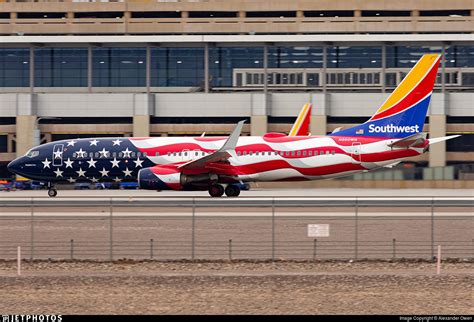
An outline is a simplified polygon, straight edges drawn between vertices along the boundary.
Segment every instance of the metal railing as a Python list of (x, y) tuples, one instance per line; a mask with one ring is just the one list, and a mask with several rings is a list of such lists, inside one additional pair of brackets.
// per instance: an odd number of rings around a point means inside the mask
[[(226, 198), (216, 200), (193, 198), (90, 198), (86, 200), (79, 198), (18, 198), (0, 199), (0, 259), (14, 259), (17, 246), (21, 246), (24, 259), (105, 260), (110, 261), (124, 258), (160, 260), (232, 260), (237, 259), (270, 260), (288, 259), (297, 260), (434, 258), (437, 245), (443, 246), (443, 258), (474, 258), (474, 228), (473, 199), (468, 197), (386, 198), (240, 198), (236, 199)], [(309, 235), (309, 224), (329, 224), (330, 234), (326, 237), (314, 237)]]
[[(26, 243), (22, 245), (9, 241), (1, 241), (0, 252), (2, 259), (12, 259), (16, 257), (17, 246), (21, 246), (23, 255), (28, 259), (85, 260), (109, 260), (126, 259), (149, 260), (253, 260), (310, 260), (361, 259), (433, 259), (430, 242), (416, 241), (398, 241), (394, 239), (390, 241), (359, 241), (357, 245), (351, 241), (325, 241), (314, 239), (306, 242), (294, 241), (276, 242), (274, 246), (271, 242), (237, 241), (231, 239), (227, 241), (188, 243), (181, 243), (170, 241), (163, 241), (157, 242), (152, 239), (145, 241), (94, 242), (76, 241), (72, 239), (68, 241), (36, 242), (32, 244)], [(474, 241), (469, 242), (451, 241), (438, 241), (437, 244), (443, 247), (444, 257), (474, 259)]]

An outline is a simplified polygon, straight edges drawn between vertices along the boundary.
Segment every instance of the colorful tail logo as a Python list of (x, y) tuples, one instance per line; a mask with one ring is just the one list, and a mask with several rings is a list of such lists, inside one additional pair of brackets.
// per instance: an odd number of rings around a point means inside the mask
[(311, 114), (312, 104), (311, 104), (306, 103), (303, 107), (298, 116), (293, 126), (288, 135), (289, 136), (305, 136), (309, 135), (309, 127)]
[(398, 86), (372, 117), (364, 124), (334, 133), (333, 136), (362, 136), (392, 138), (402, 138), (422, 131), (436, 77), (441, 56), (438, 54), (427, 54), (422, 57)]

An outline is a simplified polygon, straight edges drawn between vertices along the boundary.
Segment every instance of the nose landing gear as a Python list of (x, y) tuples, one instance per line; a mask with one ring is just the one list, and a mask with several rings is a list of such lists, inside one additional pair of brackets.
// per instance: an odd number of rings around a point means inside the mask
[(53, 185), (49, 182), (48, 185), (48, 196), (51, 197), (56, 197), (57, 195), (57, 191)]

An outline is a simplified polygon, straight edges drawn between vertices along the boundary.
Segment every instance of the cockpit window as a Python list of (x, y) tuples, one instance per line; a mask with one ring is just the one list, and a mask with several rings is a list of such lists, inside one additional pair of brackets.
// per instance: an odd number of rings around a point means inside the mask
[(31, 151), (31, 150), (27, 152), (26, 156), (30, 158), (33, 158), (39, 155), (39, 151)]

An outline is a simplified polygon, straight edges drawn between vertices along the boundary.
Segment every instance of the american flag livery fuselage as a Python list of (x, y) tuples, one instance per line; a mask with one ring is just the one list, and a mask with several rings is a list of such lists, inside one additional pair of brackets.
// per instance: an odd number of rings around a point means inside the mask
[[(422, 131), (439, 65), (440, 55), (430, 54), (423, 56), (411, 71), (371, 118), (363, 124), (332, 133), (327, 136), (294, 136), (277, 133), (269, 133), (263, 136), (241, 136), (243, 121), (239, 122), (229, 137), (99, 138), (57, 141), (33, 148), (24, 156), (13, 161), (7, 167), (13, 172), (29, 178), (48, 182), (50, 196), (55, 196), (54, 183), (67, 182), (137, 181), (141, 189), (208, 190), (211, 196), (218, 197), (223, 195), (238, 196), (240, 192), (239, 183), (264, 181), (297, 181), (335, 178), (393, 165), (406, 158), (416, 156), (426, 152), (429, 145), (452, 137), (428, 139)], [(290, 134), (297, 134), (308, 125), (305, 120), (297, 123)], [(307, 118), (311, 110), (311, 105), (303, 107), (302, 114)]]

